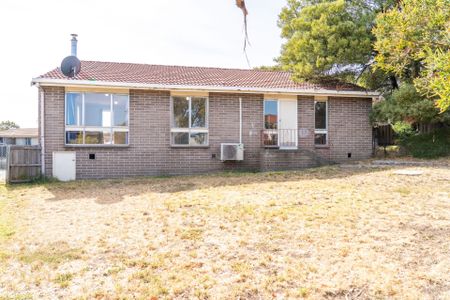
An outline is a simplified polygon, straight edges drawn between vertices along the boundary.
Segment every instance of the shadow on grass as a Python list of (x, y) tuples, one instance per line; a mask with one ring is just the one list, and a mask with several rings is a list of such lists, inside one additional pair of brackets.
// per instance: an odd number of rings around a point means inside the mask
[(317, 168), (305, 169), (297, 171), (256, 172), (225, 172), (202, 175), (178, 176), (150, 177), (140, 177), (117, 179), (91, 180), (81, 180), (70, 182), (59, 182), (52, 180), (19, 185), (8, 185), (7, 189), (11, 191), (17, 190), (26, 189), (32, 186), (40, 186), (44, 188), (53, 195), (46, 201), (61, 201), (71, 199), (93, 199), (100, 204), (111, 204), (123, 201), (125, 197), (139, 196), (145, 193), (158, 193), (156, 194), (174, 193), (221, 187), (229, 187), (231, 192), (235, 186), (248, 185), (262, 183), (275, 183), (292, 182), (308, 180), (326, 180), (338, 178), (342, 178), (383, 171), (387, 168), (378, 169), (363, 167), (344, 168), (337, 166), (326, 166)]

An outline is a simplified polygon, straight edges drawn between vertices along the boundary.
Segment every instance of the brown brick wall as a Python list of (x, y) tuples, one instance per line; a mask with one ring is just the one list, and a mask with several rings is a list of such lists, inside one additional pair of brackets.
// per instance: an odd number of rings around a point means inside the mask
[[(130, 90), (130, 146), (121, 148), (104, 147), (100, 148), (80, 148), (64, 146), (64, 87), (45, 87), (45, 153), (46, 175), (52, 176), (52, 151), (76, 151), (77, 178), (103, 178), (148, 175), (188, 174), (235, 169), (252, 170), (260, 170), (298, 168), (317, 165), (323, 162), (322, 158), (318, 157), (313, 144), (314, 118), (314, 97), (299, 97), (298, 114), (299, 128), (306, 128), (310, 134), (306, 137), (299, 139), (299, 151), (286, 151), (261, 148), (260, 132), (263, 127), (263, 95), (249, 94), (209, 93), (209, 148), (170, 148), (170, 93), (166, 91)], [(330, 99), (329, 126), (342, 126), (340, 130), (333, 130), (332, 145), (321, 154), (328, 158), (339, 158), (350, 149), (357, 159), (370, 156), (371, 132), (368, 122), (368, 112), (370, 108), (370, 101), (345, 99), (340, 103), (341, 99)], [(242, 97), (243, 115), (243, 142), (245, 146), (244, 161), (221, 163), (220, 158), (220, 143), (239, 142), (239, 97)], [(355, 122), (344, 112), (347, 108), (356, 117)], [(96, 160), (89, 160), (89, 153), (96, 153)], [(331, 116), (344, 119), (331, 122)], [(349, 133), (352, 137), (347, 137)]]
[[(329, 97), (328, 104), (328, 120), (329, 148), (317, 149), (317, 153), (328, 160), (336, 162), (343, 162), (351, 160), (355, 160), (366, 159), (370, 157), (372, 153), (372, 128), (369, 121), (369, 115), (372, 106), (372, 102), (371, 98), (362, 99), (358, 98)], [(348, 158), (348, 153), (351, 153), (351, 159)]]

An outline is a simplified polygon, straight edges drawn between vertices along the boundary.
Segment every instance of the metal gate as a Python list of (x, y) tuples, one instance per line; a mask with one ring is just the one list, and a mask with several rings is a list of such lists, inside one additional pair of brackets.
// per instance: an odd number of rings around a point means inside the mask
[(6, 164), (7, 150), (7, 146), (5, 145), (0, 145), (0, 170), (5, 170), (6, 168)]

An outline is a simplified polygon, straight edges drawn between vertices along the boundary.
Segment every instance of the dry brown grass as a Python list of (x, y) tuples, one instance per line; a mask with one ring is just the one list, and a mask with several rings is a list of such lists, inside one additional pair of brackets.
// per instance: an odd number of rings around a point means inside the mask
[(8, 220), (8, 238), (2, 241), (0, 265), (0, 298), (26, 298), (135, 299), (292, 299), (299, 298), (322, 299), (450, 299), (450, 169), (443, 167), (422, 167), (423, 175), (415, 176), (395, 175), (392, 169), (326, 167), (296, 172), (222, 174), (206, 176), (72, 182), (0, 187), (1, 199), (15, 217), (13, 226)]

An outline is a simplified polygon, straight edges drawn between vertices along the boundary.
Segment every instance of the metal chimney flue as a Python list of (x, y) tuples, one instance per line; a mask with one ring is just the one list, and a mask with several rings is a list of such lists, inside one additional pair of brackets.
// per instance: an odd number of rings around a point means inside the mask
[(71, 55), (76, 57), (77, 55), (77, 41), (78, 43), (77, 36), (79, 35), (75, 34), (71, 34), (72, 37), (71, 42)]

